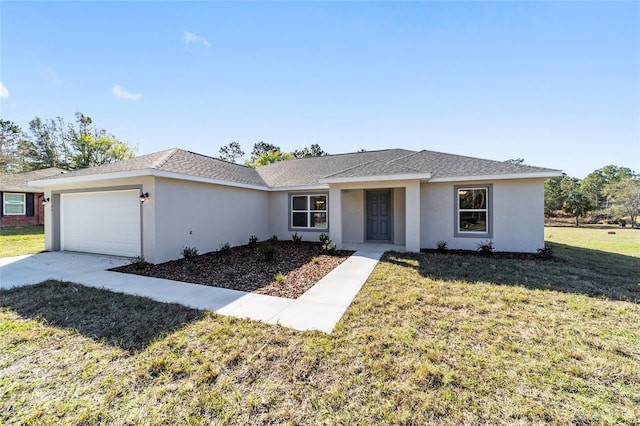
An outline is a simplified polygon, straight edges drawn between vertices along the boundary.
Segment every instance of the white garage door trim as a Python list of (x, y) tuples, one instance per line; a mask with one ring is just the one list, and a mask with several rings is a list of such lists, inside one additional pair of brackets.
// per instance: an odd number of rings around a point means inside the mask
[(139, 189), (131, 190), (117, 190), (67, 193), (61, 194), (60, 213), (60, 226), (61, 250), (74, 251), (132, 257), (141, 256), (141, 208), (139, 198)]

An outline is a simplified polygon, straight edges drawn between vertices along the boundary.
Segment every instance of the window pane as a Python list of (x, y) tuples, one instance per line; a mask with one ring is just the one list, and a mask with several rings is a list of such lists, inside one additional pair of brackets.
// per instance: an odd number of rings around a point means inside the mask
[(459, 232), (487, 232), (486, 217), (486, 212), (459, 212)]
[(295, 212), (293, 213), (292, 222), (292, 226), (295, 227), (306, 227), (308, 226), (307, 221), (307, 213), (305, 212)]
[(16, 205), (17, 204), (5, 204), (5, 206), (4, 210), (5, 214), (24, 214), (24, 205), (20, 204)]
[(312, 220), (311, 227), (320, 228), (327, 228), (327, 214), (325, 213), (312, 213)]
[(5, 202), (14, 202), (23, 203), (24, 201), (24, 195), (22, 194), (5, 194), (4, 196)]
[(458, 191), (459, 195), (459, 209), (486, 209), (486, 188), (478, 188), (476, 189), (461, 189)]
[(293, 197), (292, 198), (292, 209), (295, 210), (307, 210), (307, 197), (305, 196), (295, 196)]
[(312, 196), (310, 197), (311, 203), (311, 209), (314, 210), (326, 210), (326, 196)]

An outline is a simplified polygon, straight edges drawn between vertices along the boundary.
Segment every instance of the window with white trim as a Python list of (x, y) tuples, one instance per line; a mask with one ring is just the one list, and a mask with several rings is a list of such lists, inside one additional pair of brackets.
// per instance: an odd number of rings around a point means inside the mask
[(492, 232), (491, 227), (491, 213), (490, 209), (491, 201), (491, 186), (457, 186), (455, 189), (456, 196), (455, 231), (456, 236), (467, 236), (490, 237)]
[(3, 193), (3, 215), (26, 215), (26, 197), (24, 193)]
[(328, 229), (327, 214), (327, 194), (293, 194), (290, 200), (290, 227), (293, 229)]

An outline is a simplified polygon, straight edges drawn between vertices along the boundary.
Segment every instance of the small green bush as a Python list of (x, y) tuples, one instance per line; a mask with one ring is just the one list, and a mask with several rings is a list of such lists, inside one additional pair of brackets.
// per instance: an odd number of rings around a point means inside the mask
[(182, 257), (188, 262), (192, 262), (197, 257), (198, 253), (198, 249), (195, 247), (186, 247), (186, 246), (182, 248), (180, 254), (181, 252)]
[(321, 233), (319, 237), (319, 241), (323, 244), (325, 244), (326, 241), (330, 241), (330, 239), (328, 235), (324, 233)]
[(285, 276), (283, 274), (279, 273), (277, 274), (276, 274), (274, 278), (276, 282), (281, 283), (283, 280), (284, 282)]
[(145, 268), (148, 264), (145, 260), (144, 256), (140, 255), (142, 256), (136, 256), (133, 260), (132, 264), (135, 269), (140, 270)]
[(231, 247), (229, 243), (227, 242), (220, 244), (218, 252), (223, 255), (230, 255), (231, 253)]
[(478, 243), (477, 246), (477, 250), (481, 253), (487, 255), (492, 253), (494, 249), (493, 242), (490, 240), (486, 240), (488, 241)]
[(437, 244), (436, 250), (439, 252), (443, 252), (447, 250), (447, 242), (445, 241), (438, 241)]
[(259, 242), (259, 238), (257, 236), (253, 235), (251, 235), (248, 242), (248, 245), (253, 246), (254, 246)]
[(278, 236), (274, 234), (269, 240), (270, 241), (274, 241), (272, 242), (278, 241)]
[(540, 248), (536, 251), (538, 252), (538, 256), (542, 258), (551, 258), (554, 256), (552, 247), (546, 245), (542, 248)]
[(313, 264), (317, 264), (319, 261), (319, 260), (316, 256), (312, 256), (311, 261)]
[(333, 241), (327, 238), (322, 245), (322, 249), (331, 255), (335, 253), (336, 251), (336, 244), (332, 242)]
[(297, 233), (297, 232), (292, 235), (292, 239), (294, 243), (298, 243), (302, 242), (302, 236), (299, 236)]

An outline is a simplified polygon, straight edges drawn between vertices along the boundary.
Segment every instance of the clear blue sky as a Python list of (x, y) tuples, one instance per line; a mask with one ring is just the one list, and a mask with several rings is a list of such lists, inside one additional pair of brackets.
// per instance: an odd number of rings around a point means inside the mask
[(608, 163), (640, 170), (640, 2), (473, 2), (351, 3), (90, 2), (1, 2), (0, 115), (26, 129), (32, 117), (73, 119), (76, 110), (92, 117), (95, 125), (138, 147), (138, 155), (178, 147), (217, 157), (220, 146), (237, 140), (247, 153), (260, 140), (291, 150), (317, 143), (330, 153), (389, 148), (426, 149), (500, 160), (522, 157), (530, 164), (563, 169), (568, 175), (581, 178)]

